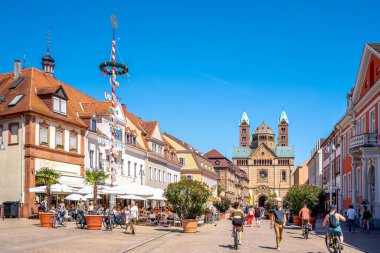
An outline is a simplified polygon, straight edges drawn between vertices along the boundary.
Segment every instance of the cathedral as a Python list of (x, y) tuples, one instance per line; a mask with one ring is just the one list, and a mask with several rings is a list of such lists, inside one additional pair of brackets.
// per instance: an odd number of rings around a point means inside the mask
[(278, 135), (277, 139), (272, 129), (264, 122), (260, 125), (251, 133), (251, 125), (247, 113), (243, 111), (239, 124), (239, 147), (234, 147), (232, 153), (233, 163), (237, 165), (246, 172), (249, 178), (249, 190), (254, 202), (261, 206), (263, 206), (266, 199), (269, 194), (274, 194), (278, 197), (284, 197), (292, 184), (291, 180), (291, 176), (294, 165), (294, 146), (289, 146), (289, 137), (288, 133), (289, 127), (289, 121), (285, 111), (282, 111), (278, 121)]

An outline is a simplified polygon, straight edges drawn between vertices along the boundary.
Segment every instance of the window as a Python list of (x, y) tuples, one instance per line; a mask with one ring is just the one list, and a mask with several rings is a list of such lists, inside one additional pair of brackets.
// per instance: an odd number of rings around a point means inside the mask
[(134, 177), (137, 177), (137, 163), (134, 163)]
[(246, 133), (246, 129), (244, 127), (242, 130), (242, 134), (245, 134)]
[(98, 156), (99, 169), (103, 169), (102, 162), (102, 153), (99, 153)]
[(8, 145), (17, 144), (18, 144), (19, 134), (18, 132), (19, 128), (19, 123), (10, 123), (8, 126), (9, 132), (9, 136)]
[(64, 148), (63, 141), (63, 130), (61, 129), (56, 129), (55, 142), (56, 147), (59, 148), (63, 149)]
[(180, 164), (183, 166), (185, 165), (185, 158), (181, 157), (179, 159)]
[(361, 132), (362, 134), (366, 133), (366, 118), (364, 115), (361, 120)]
[(374, 110), (370, 112), (370, 133), (375, 133), (375, 126), (376, 122), (375, 115), (375, 110)]
[(133, 136), (132, 139), (132, 145), (135, 146), (136, 146), (136, 136)]
[(282, 170), (281, 175), (281, 181), (286, 181), (286, 171), (284, 170)]
[(129, 144), (130, 144), (130, 135), (128, 132), (126, 135), (126, 143)]
[(149, 166), (150, 179), (151, 181), (153, 179), (152, 170), (151, 166), (150, 168)]
[(166, 181), (165, 177), (166, 175), (165, 171), (164, 170), (162, 175), (163, 179), (163, 183), (167, 182)]
[(281, 129), (281, 133), (285, 133), (285, 128), (283, 126)]
[(65, 100), (57, 97), (53, 97), (53, 111), (60, 114), (65, 115), (66, 115), (67, 108), (65, 107), (67, 107), (66, 102), (66, 100)]
[(70, 133), (70, 139), (69, 137), (70, 141), (70, 151), (76, 151), (77, 149), (77, 137), (76, 133)]
[(220, 165), (220, 161), (218, 160), (216, 160), (215, 163), (215, 165)]
[(158, 169), (154, 168), (154, 180), (157, 181), (157, 170)]
[(139, 175), (142, 176), (144, 175), (143, 165), (140, 165), (140, 170)]
[(94, 168), (94, 151), (92, 150), (90, 150), (90, 158), (89, 156), (90, 162), (90, 168)]
[(246, 142), (246, 137), (242, 137), (242, 142)]
[(346, 175), (343, 175), (343, 181), (342, 185), (343, 199), (347, 198), (346, 197)]
[(161, 182), (161, 170), (159, 170), (158, 173), (158, 181)]
[(119, 129), (115, 129), (115, 139), (121, 141), (122, 141), (122, 131)]
[(48, 126), (40, 125), (40, 134), (39, 139), (40, 139), (39, 143), (43, 145), (47, 145), (48, 143), (48, 132), (49, 128)]
[(128, 176), (131, 176), (131, 163), (132, 162), (128, 161)]
[(124, 172), (124, 159), (121, 159), (120, 167), (121, 175), (122, 175), (126, 174)]
[(351, 183), (352, 185), (351, 177), (351, 173), (348, 173), (348, 184), (347, 182), (348, 188), (348, 195), (352, 194), (351, 193)]
[(96, 123), (97, 123), (95, 118), (92, 118), (91, 121), (91, 127), (90, 125), (91, 131), (94, 131), (95, 133), (96, 129)]
[(0, 144), (4, 143), (3, 142), (3, 125), (0, 125)]
[(343, 135), (343, 143), (342, 144), (343, 148), (342, 153), (343, 151), (343, 158), (347, 157), (346, 156), (346, 135)]
[(23, 94), (19, 95), (18, 95), (14, 98), (12, 100), (8, 105), (8, 107), (11, 107), (17, 105), (25, 95)]
[(186, 175), (186, 179), (188, 179), (193, 180), (193, 175)]
[(361, 182), (360, 177), (361, 179), (360, 172), (360, 168), (357, 168), (356, 171), (356, 185), (357, 189), (356, 190), (357, 196), (361, 196)]

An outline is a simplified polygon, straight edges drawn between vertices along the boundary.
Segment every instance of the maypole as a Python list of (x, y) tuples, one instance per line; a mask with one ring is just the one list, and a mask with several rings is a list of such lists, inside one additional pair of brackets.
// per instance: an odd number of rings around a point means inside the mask
[[(115, 80), (118, 75), (123, 75), (128, 73), (128, 68), (123, 64), (116, 62), (116, 47), (115, 34), (115, 30), (117, 27), (117, 23), (116, 18), (113, 14), (111, 17), (111, 22), (113, 29), (113, 34), (111, 56), (111, 62), (103, 62), (99, 67), (103, 74), (105, 74), (109, 77), (109, 81), (111, 86), (111, 102), (110, 115), (110, 119), (109, 123), (111, 136), (110, 153), (110, 159), (111, 181), (111, 187), (116, 180), (115, 163), (115, 140), (116, 120), (115, 116), (116, 106), (118, 102), (117, 99), (115, 89), (119, 87), (119, 83)], [(111, 66), (111, 69), (106, 68)]]

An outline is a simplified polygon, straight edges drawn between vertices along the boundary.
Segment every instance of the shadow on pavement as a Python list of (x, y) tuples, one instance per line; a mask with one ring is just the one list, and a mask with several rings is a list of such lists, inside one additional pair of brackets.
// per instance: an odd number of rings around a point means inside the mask
[(227, 249), (234, 250), (234, 246), (232, 245), (219, 245), (219, 247), (226, 248)]
[(260, 248), (267, 249), (271, 249), (275, 250), (278, 248), (274, 247), (264, 246), (259, 246)]

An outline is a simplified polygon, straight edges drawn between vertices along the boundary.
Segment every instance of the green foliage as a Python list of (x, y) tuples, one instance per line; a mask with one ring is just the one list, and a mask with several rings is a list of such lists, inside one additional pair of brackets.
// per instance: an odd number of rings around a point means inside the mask
[(57, 144), (56, 147), (62, 149), (65, 147), (61, 144)]
[(169, 184), (164, 192), (164, 196), (172, 206), (176, 207), (180, 213), (182, 218), (187, 219), (194, 219), (198, 216), (203, 215), (205, 207), (204, 206), (208, 199), (211, 195), (211, 191), (209, 189), (206, 184), (190, 179), (182, 178), (179, 182)]
[(36, 177), (36, 184), (41, 186), (44, 185), (46, 186), (47, 207), (48, 210), (50, 210), (51, 187), (52, 184), (56, 184), (61, 176), (62, 175), (53, 169), (48, 168), (50, 167), (43, 167), (37, 172)]
[(298, 186), (292, 186), (286, 196), (284, 202), (285, 207), (289, 208), (297, 215), (300, 210), (305, 203), (310, 210), (311, 210), (314, 215), (319, 211), (319, 205), (323, 202), (324, 196), (324, 192), (322, 188), (316, 186), (308, 185), (300, 185)]
[(221, 194), (223, 189), (222, 188), (221, 184), (219, 182), (217, 185), (217, 196), (219, 197)]
[(222, 197), (220, 201), (217, 201), (213, 202), (214, 207), (222, 213), (226, 212), (230, 207), (231, 205), (231, 201), (228, 199), (224, 197)]
[(94, 199), (93, 198), (94, 203), (97, 203), (97, 188), (98, 184), (109, 177), (108, 173), (107, 175), (103, 170), (93, 170), (87, 169), (85, 172), (84, 176), (84, 180), (86, 184), (88, 184), (93, 185), (94, 189), (93, 191), (93, 195)]
[(274, 193), (272, 193), (268, 195), (265, 201), (264, 206), (265, 210), (270, 213), (271, 213), (275, 210), (276, 206), (276, 194)]

